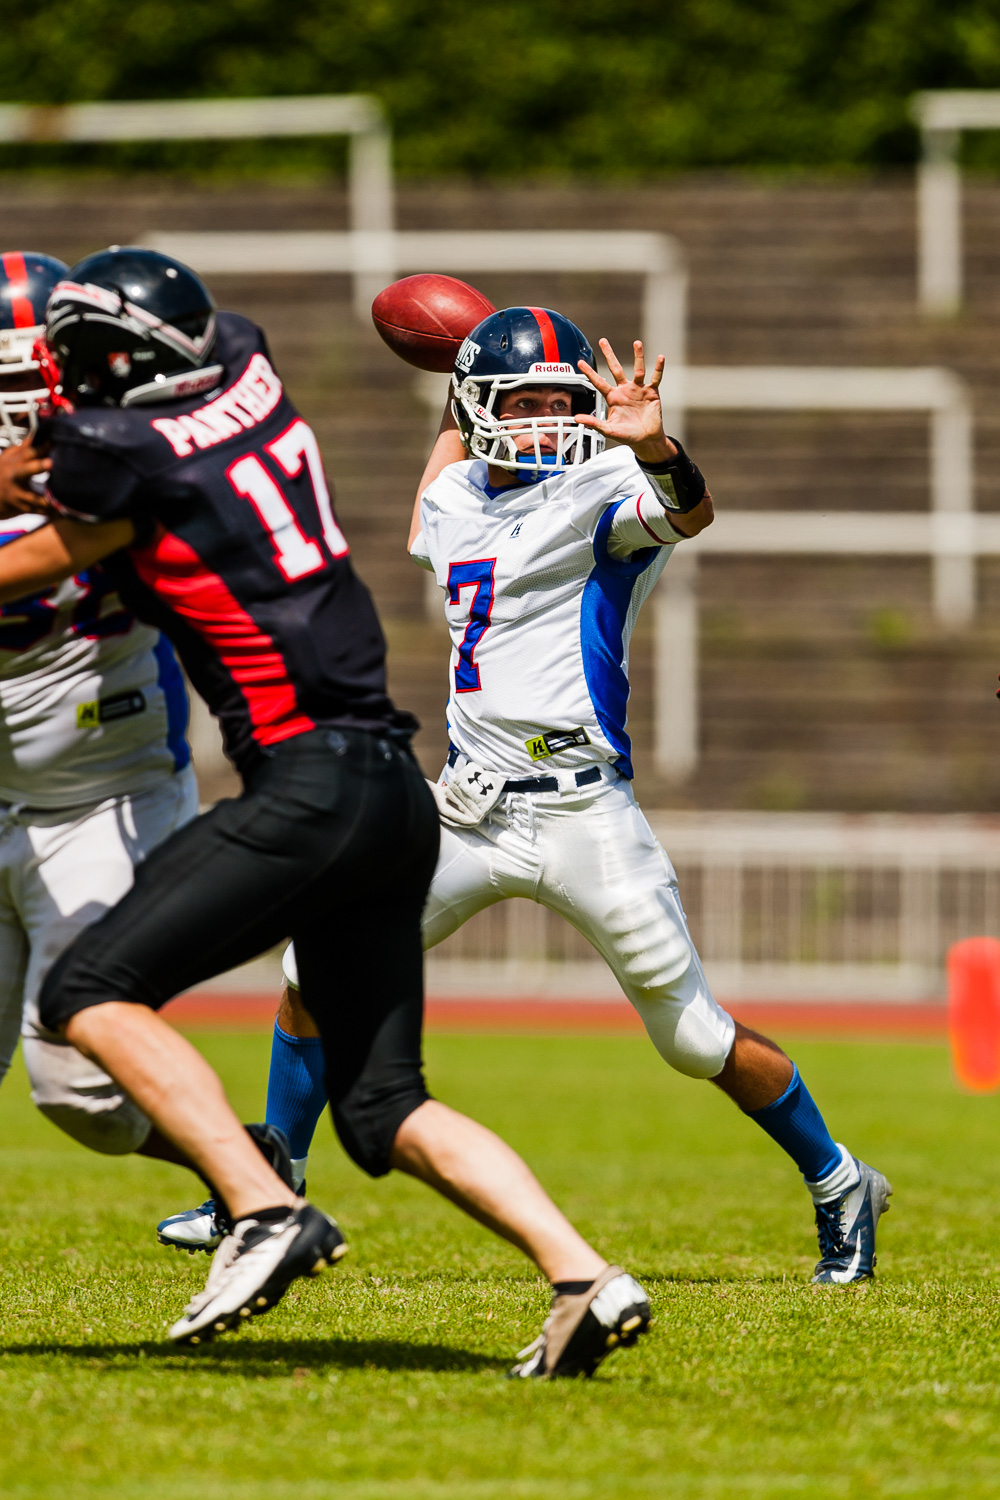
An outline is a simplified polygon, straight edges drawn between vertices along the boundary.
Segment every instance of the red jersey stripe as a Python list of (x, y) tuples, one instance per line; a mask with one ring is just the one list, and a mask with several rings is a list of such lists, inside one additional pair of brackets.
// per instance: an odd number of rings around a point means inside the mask
[(647, 523), (641, 513), (641, 501), (645, 492), (642, 492), (637, 499), (636, 504), (636, 514), (637, 518), (644, 529), (653, 539), (659, 546), (668, 545)]
[(557, 334), (548, 312), (544, 309), (532, 307), (528, 309), (535, 317), (542, 337), (545, 363), (560, 363), (560, 355)]
[(10, 294), (9, 301), (15, 328), (27, 328), (36, 326), (37, 319), (30, 300), (26, 294), (28, 287), (28, 274), (23, 255), (19, 253), (12, 252), (3, 254), (0, 258), (4, 272), (10, 284)]
[(242, 693), (251, 718), (254, 740), (267, 746), (315, 728), (314, 722), (301, 712), (283, 660), (272, 639), (239, 604), (222, 579), (208, 568), (192, 547), (179, 536), (161, 529), (151, 545), (130, 550), (131, 559), (142, 581), (211, 646)]

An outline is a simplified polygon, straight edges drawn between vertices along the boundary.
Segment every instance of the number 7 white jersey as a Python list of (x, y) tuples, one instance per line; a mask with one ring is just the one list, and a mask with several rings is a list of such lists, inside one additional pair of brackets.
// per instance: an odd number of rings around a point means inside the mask
[(625, 776), (632, 777), (631, 744), (626, 729), (629, 642), (637, 613), (654, 586), (673, 548), (668, 545), (644, 547), (622, 561), (609, 555), (608, 538), (615, 512), (649, 487), (630, 448), (616, 448), (536, 484), (491, 490), (483, 460), (451, 464), (428, 488), (421, 500), (423, 545), (442, 590), (452, 643), (448, 720), (451, 742), (471, 759), (513, 777), (537, 774), (547, 766), (577, 768), (601, 760), (615, 763)]

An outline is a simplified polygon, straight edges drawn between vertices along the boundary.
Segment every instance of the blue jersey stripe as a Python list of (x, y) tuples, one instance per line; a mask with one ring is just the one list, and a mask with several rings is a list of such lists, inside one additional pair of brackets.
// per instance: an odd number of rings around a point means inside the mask
[(618, 505), (607, 507), (598, 524), (594, 539), (595, 566), (584, 587), (581, 605), (581, 644), (584, 675), (597, 720), (605, 737), (618, 754), (617, 769), (627, 778), (632, 779), (631, 742), (625, 730), (630, 685), (623, 666), (625, 625), (636, 580), (650, 565), (659, 552), (658, 548), (643, 549), (624, 560), (612, 559), (607, 550), (607, 538)]
[(158, 664), (157, 682), (164, 694), (167, 713), (167, 744), (174, 758), (175, 770), (180, 771), (190, 763), (191, 756), (186, 737), (189, 718), (188, 700), (182, 674), (170, 643), (164, 635), (160, 634), (153, 652)]

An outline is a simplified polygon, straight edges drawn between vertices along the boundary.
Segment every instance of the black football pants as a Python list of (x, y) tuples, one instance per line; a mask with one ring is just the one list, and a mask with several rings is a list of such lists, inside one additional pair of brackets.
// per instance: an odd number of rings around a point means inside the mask
[(374, 734), (353, 730), (315, 730), (275, 746), (246, 780), (242, 797), (223, 801), (166, 840), (137, 869), (134, 887), (116, 906), (80, 935), (49, 972), (39, 1000), (42, 1024), (55, 1030), (84, 1008), (119, 999), (158, 1009), (175, 995), (258, 955), (289, 936), (295, 941), (302, 998), (324, 1042), (328, 1093), (337, 1134), (355, 1163), (374, 1176), (389, 1171), (391, 1146), (401, 1122), (428, 1097), (422, 1074), (423, 961), (420, 928), (422, 910), (436, 861), (439, 835), (435, 803), (408, 748)]

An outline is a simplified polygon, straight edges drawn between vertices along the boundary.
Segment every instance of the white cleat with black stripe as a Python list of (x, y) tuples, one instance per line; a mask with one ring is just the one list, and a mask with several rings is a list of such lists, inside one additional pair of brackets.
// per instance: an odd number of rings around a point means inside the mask
[(511, 1379), (546, 1379), (592, 1375), (605, 1357), (616, 1349), (633, 1347), (650, 1326), (651, 1318), (648, 1300), (642, 1286), (619, 1266), (608, 1266), (584, 1293), (576, 1294), (556, 1294), (548, 1317), (538, 1338), (518, 1355), (519, 1363), (509, 1372)]
[(876, 1264), (876, 1232), (880, 1217), (889, 1210), (892, 1187), (884, 1175), (860, 1160), (854, 1159), (859, 1173), (859, 1183), (829, 1204), (817, 1205), (815, 1212), (820, 1255), (812, 1280), (814, 1284), (844, 1285), (872, 1279)]
[(335, 1221), (311, 1205), (307, 1203), (272, 1220), (253, 1217), (239, 1221), (217, 1250), (204, 1291), (192, 1298), (180, 1320), (169, 1330), (169, 1337), (179, 1344), (194, 1345), (210, 1341), (217, 1335), (267, 1311), (279, 1301), (292, 1281), (303, 1276), (315, 1276), (337, 1262), (349, 1249)]

